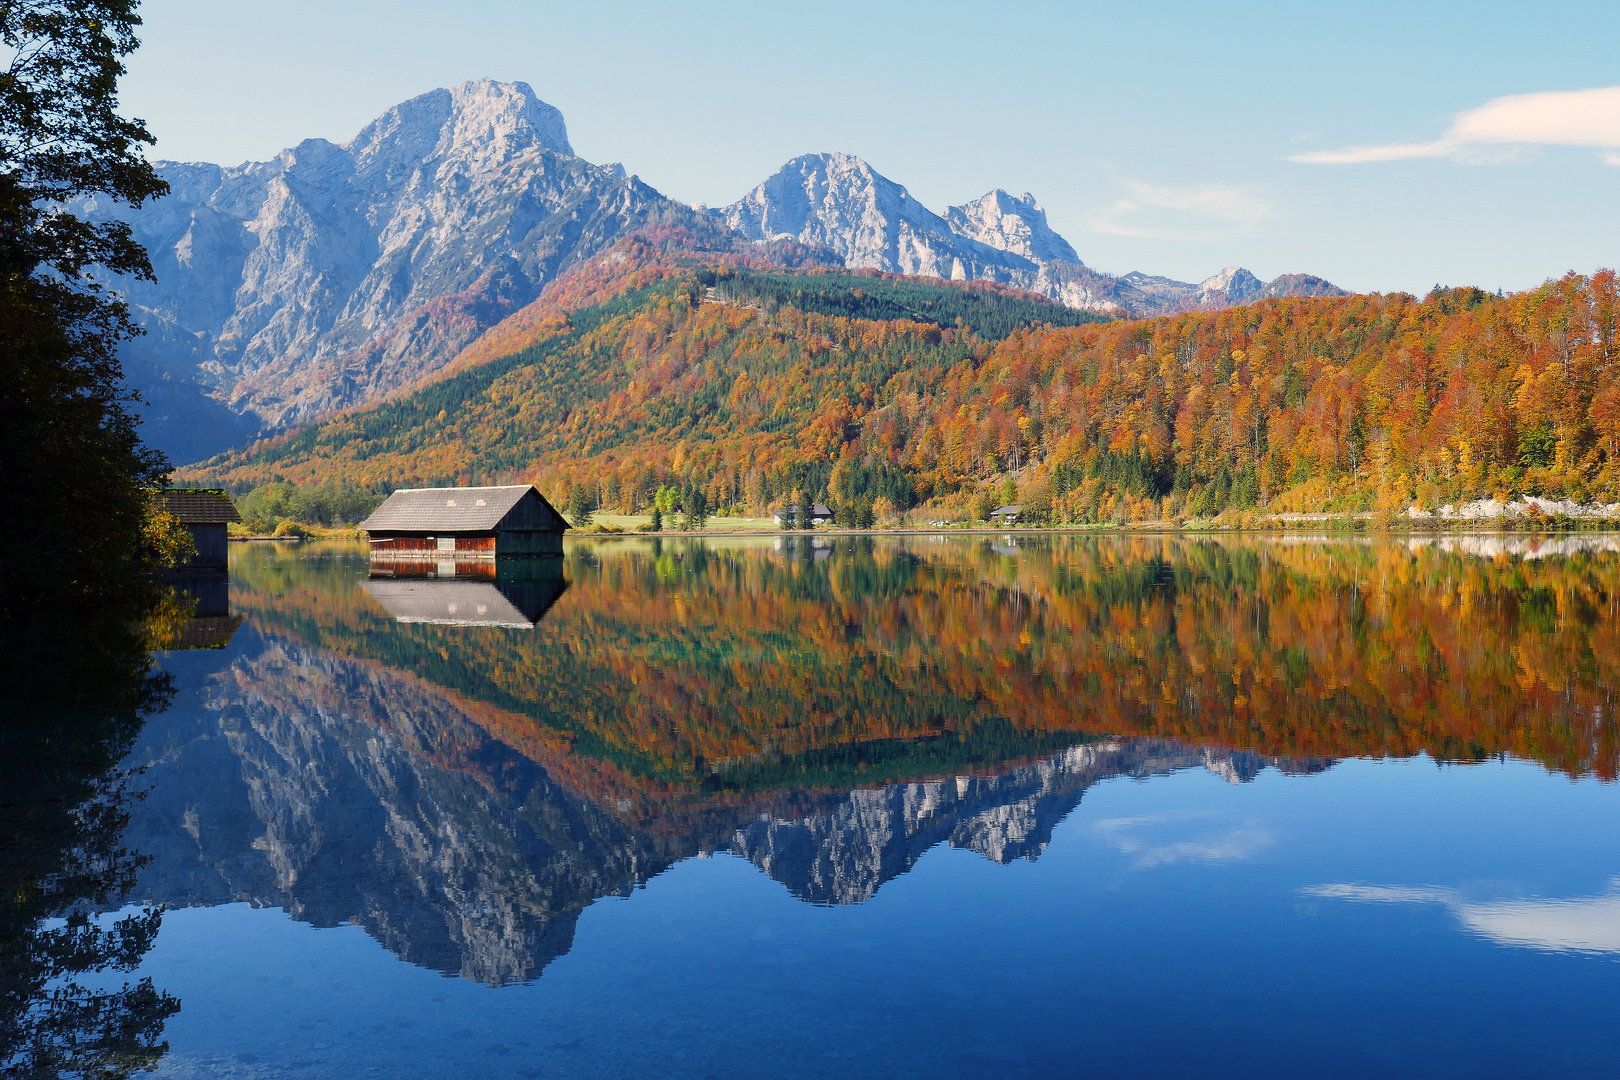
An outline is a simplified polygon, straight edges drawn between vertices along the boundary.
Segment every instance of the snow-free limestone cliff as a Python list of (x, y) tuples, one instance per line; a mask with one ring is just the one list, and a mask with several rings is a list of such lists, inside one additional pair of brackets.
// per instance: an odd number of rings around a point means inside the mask
[(1312, 275), (1286, 275), (1266, 284), (1244, 269), (1231, 267), (1198, 284), (1134, 273), (1118, 277), (1086, 267), (1070, 243), (1049, 227), (1044, 209), (1029, 192), (1018, 198), (999, 188), (963, 205), (950, 207), (942, 218), (920, 204), (903, 186), (883, 176), (860, 158), (837, 152), (797, 156), (733, 205), (707, 211), (751, 239), (762, 242), (787, 238), (828, 247), (844, 259), (846, 266), (961, 280), (985, 280), (1020, 287), (1078, 309), (1137, 316), (1228, 306), (1281, 295), (1344, 296), (1344, 291)]
[[(148, 336), (125, 351), (130, 380), (148, 397), (146, 436), (178, 461), (194, 460), (240, 441), (245, 434), (368, 401), (440, 367), (483, 330), (533, 298), (560, 269), (603, 248), (625, 230), (656, 221), (694, 221), (697, 216), (613, 165), (597, 166), (574, 156), (562, 115), (524, 84), (481, 79), (422, 95), (390, 109), (342, 145), (312, 138), (267, 160), (231, 167), (163, 162), (157, 167), (172, 192), (128, 217), (152, 257), (156, 282), (119, 281)], [(93, 216), (107, 211), (93, 202), (84, 207)]]
[(1020, 255), (958, 235), (948, 222), (917, 202), (904, 187), (882, 176), (858, 157), (836, 154), (807, 154), (790, 161), (741, 200), (715, 213), (731, 228), (756, 241), (791, 239), (832, 249), (851, 267), (960, 280), (1008, 281), (1034, 271), (1033, 263)]

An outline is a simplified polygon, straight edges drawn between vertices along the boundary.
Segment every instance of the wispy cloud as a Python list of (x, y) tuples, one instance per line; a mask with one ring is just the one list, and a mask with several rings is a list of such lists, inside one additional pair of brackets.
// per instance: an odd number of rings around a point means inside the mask
[(1272, 216), (1273, 205), (1251, 188), (1231, 185), (1199, 185), (1178, 187), (1124, 180), (1126, 194), (1095, 217), (1091, 223), (1093, 230), (1106, 234), (1163, 239), (1185, 239), (1206, 238), (1210, 224), (1242, 228), (1253, 227)]
[(1466, 900), (1453, 890), (1429, 886), (1373, 886), (1353, 884), (1329, 884), (1300, 890), (1307, 895), (1358, 902), (1393, 903), (1438, 903), (1449, 907), (1466, 929), (1502, 944), (1559, 952), (1620, 953), (1620, 882), (1615, 882), (1607, 895), (1565, 898), (1543, 898), (1483, 901)]
[(1620, 86), (1573, 91), (1544, 92), (1500, 97), (1457, 115), (1448, 131), (1433, 142), (1397, 143), (1291, 154), (1290, 161), (1319, 164), (1351, 164), (1432, 158), (1447, 158), (1474, 163), (1519, 160), (1534, 146), (1572, 146), (1599, 149), (1604, 163), (1620, 166)]

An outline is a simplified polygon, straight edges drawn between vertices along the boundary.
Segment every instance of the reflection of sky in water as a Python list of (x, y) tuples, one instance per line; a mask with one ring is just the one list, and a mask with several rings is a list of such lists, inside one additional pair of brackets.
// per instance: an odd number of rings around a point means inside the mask
[(1501, 944), (1557, 951), (1594, 952), (1620, 952), (1620, 882), (1614, 882), (1608, 895), (1564, 898), (1540, 898), (1485, 901), (1463, 899), (1455, 890), (1426, 886), (1375, 886), (1344, 884), (1321, 885), (1301, 890), (1308, 895), (1362, 902), (1389, 903), (1437, 903), (1449, 907), (1466, 928)]
[[(142, 971), (185, 999), (160, 1076), (620, 1077), (663, 1076), (1428, 1076), (1609, 1075), (1620, 966), (1589, 953), (1614, 948), (1620, 896), (1607, 892), (1620, 836), (1609, 787), (1515, 764), (1441, 768), (1422, 759), (1391, 763), (1346, 762), (1312, 777), (1264, 773), (1239, 785), (1203, 769), (1095, 784), (1035, 858), (1002, 862), (941, 843), (859, 904), (809, 905), (743, 858), (725, 855), (681, 861), (626, 897), (599, 899), (582, 913), (572, 947), (533, 981), (494, 989), (395, 960), (357, 926), (315, 930), (276, 911), (236, 906), (174, 910)], [(1312, 884), (1421, 874), (1447, 884), (1410, 888)], [(1475, 900), (1489, 891), (1569, 900)], [(1457, 933), (1450, 912), (1486, 938)]]
[(1133, 856), (1133, 867), (1143, 869), (1185, 861), (1206, 862), (1225, 862), (1249, 859), (1272, 844), (1274, 838), (1269, 830), (1253, 819), (1240, 822), (1223, 821), (1211, 813), (1181, 812), (1137, 815), (1098, 821), (1093, 827), (1096, 833), (1122, 853)]

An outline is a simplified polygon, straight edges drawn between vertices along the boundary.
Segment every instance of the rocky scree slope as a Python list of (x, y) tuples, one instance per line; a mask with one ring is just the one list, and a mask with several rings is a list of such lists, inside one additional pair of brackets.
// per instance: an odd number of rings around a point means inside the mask
[(831, 248), (844, 259), (846, 266), (961, 280), (989, 280), (1036, 292), (1071, 307), (1113, 314), (1143, 316), (1228, 307), (1280, 296), (1336, 296), (1348, 294), (1319, 277), (1294, 273), (1264, 283), (1249, 271), (1232, 266), (1197, 284), (1133, 272), (1118, 278), (1086, 267), (1072, 246), (1048, 225), (1043, 207), (1028, 193), (1016, 198), (1000, 188), (938, 216), (916, 201), (903, 186), (881, 175), (860, 158), (837, 152), (795, 157), (736, 203), (706, 212), (755, 241), (794, 239)]

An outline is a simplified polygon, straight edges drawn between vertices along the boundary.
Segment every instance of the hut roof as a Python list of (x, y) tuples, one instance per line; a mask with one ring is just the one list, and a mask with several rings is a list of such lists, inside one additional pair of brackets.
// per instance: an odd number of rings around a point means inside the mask
[(184, 525), (205, 524), (223, 524), (242, 520), (232, 501), (223, 489), (169, 489), (155, 493), (155, 498), (167, 512), (174, 515)]
[(1022, 504), (1009, 504), (997, 508), (991, 512), (991, 517), (1004, 516), (1016, 516), (1020, 514), (1023, 508)]
[[(555, 514), (556, 513), (532, 485), (489, 487), (397, 489), (360, 527), (368, 531), (420, 531), (475, 532), (493, 530), (508, 513), (531, 491)], [(559, 528), (566, 528), (559, 515)]]

